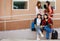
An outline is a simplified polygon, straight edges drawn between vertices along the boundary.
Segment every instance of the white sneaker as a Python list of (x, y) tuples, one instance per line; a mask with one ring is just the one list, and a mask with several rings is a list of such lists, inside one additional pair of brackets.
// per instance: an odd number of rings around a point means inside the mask
[(44, 37), (43, 33), (42, 35), (41, 33), (41, 37)]
[(45, 36), (41, 33), (43, 32), (40, 32), (41, 37), (43, 37)]
[(40, 38), (37, 38), (37, 40), (40, 40)]
[(37, 40), (40, 40), (38, 33), (37, 35)]

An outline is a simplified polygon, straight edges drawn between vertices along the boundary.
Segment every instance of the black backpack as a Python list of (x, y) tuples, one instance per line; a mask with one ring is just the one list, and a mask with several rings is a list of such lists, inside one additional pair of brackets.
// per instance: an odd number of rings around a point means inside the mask
[(55, 30), (53, 30), (51, 35), (51, 39), (58, 39), (58, 32)]

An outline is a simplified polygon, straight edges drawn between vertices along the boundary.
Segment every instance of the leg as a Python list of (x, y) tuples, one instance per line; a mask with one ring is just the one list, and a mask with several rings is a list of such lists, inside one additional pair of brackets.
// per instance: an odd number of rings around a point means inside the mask
[(42, 34), (44, 30), (44, 27), (42, 27), (41, 30)]
[(49, 34), (51, 33), (47, 32), (46, 33), (46, 39), (49, 39), (50, 34), (49, 36)]
[(40, 40), (39, 35), (39, 30), (37, 26), (35, 26), (37, 35), (37, 40)]
[(37, 33), (37, 40), (40, 40), (39, 35), (39, 33)]
[(42, 38), (43, 37), (44, 37), (43, 33), (40, 31), (39, 32)]
[(40, 28), (40, 26), (36, 26), (37, 38), (37, 40), (40, 40), (39, 35), (41, 35), (41, 37), (45, 37), (44, 36), (41, 31)]
[(44, 28), (46, 32), (46, 39), (50, 39), (49, 38), (50, 35), (49, 35), (51, 31), (51, 30), (48, 26), (44, 26), (46, 27)]
[(42, 36), (40, 37), (44, 37), (44, 36), (40, 28), (40, 25), (38, 28), (38, 33)]

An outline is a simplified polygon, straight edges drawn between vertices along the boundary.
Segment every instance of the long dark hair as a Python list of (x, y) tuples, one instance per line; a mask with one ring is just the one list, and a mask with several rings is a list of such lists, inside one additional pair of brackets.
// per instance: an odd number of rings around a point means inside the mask
[[(43, 16), (43, 20), (48, 19), (48, 15), (46, 14), (43, 15)], [(47, 18), (44, 17), (45, 16), (47, 16)]]
[(41, 2), (39, 1), (38, 0), (37, 5), (38, 9), (42, 8), (41, 7), (41, 5), (39, 7), (38, 4), (41, 4)]
[(44, 9), (47, 9), (47, 7), (45, 3), (44, 5)]
[(45, 8), (46, 12), (49, 12), (49, 8), (45, 5), (47, 4), (44, 4), (44, 10)]
[(48, 1), (45, 2), (48, 4), (49, 7), (50, 3), (49, 1)]

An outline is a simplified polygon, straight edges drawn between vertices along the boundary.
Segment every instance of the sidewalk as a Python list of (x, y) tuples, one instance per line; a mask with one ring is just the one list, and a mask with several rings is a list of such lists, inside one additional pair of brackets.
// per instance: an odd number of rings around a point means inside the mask
[[(36, 40), (36, 32), (33, 32), (29, 29), (25, 29), (21, 30), (17, 30), (7, 31), (0, 31), (0, 40), (5, 39), (22, 39), (25, 40), (23, 39), (28, 40)], [(60, 34), (60, 28), (57, 29), (56, 27), (56, 29), (58, 32)], [(45, 37), (43, 38), (40, 37), (41, 40), (46, 40)], [(59, 38), (58, 40), (60, 40), (60, 35), (59, 35), (58, 39)]]
[[(38, 41), (36, 40), (27, 40), (15, 39), (4, 39), (0, 41)], [(60, 40), (39, 40), (42, 41), (60, 41)]]

